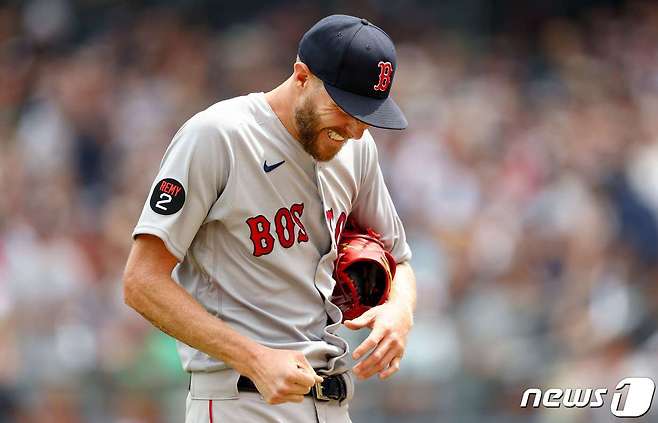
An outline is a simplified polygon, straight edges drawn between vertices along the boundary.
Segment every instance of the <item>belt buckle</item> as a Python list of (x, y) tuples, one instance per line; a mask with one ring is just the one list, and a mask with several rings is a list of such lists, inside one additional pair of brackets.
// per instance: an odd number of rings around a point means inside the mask
[(330, 398), (324, 394), (323, 389), (322, 383), (324, 382), (324, 378), (323, 376), (323, 381), (321, 382), (316, 383), (312, 389), (313, 393), (313, 395), (317, 400), (324, 401), (329, 401), (332, 399)]

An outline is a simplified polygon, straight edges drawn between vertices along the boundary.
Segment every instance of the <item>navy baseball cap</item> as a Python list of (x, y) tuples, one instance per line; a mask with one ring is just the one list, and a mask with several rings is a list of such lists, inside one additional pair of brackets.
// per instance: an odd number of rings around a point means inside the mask
[(398, 106), (389, 95), (396, 69), (396, 54), (394, 45), (390, 37), (381, 29), (364, 19), (345, 15), (332, 15), (322, 19), (307, 31), (300, 41), (298, 53), (300, 60), (307, 65), (313, 74), (323, 81), (325, 89), (337, 105), (344, 111), (355, 118), (371, 126), (387, 129), (405, 129), (408, 124), (404, 115)]

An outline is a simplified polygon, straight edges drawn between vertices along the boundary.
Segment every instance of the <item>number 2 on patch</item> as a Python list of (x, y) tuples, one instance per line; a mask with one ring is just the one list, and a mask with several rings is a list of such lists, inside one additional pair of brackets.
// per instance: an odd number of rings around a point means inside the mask
[(163, 210), (167, 211), (167, 208), (162, 204), (167, 204), (171, 202), (172, 200), (172, 196), (168, 194), (164, 193), (161, 193), (160, 196), (161, 200), (156, 203), (156, 207)]

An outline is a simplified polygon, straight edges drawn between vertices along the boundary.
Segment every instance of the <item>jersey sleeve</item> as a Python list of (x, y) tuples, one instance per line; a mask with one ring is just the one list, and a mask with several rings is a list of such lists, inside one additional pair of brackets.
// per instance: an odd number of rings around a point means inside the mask
[(387, 248), (395, 258), (397, 263), (405, 262), (411, 259), (411, 250), (407, 242), (404, 227), (398, 215), (384, 180), (378, 161), (378, 154), (374, 140), (369, 135), (364, 139), (365, 143), (362, 159), (362, 167), (364, 171), (361, 178), (361, 184), (352, 209), (351, 215), (360, 226), (373, 229), (382, 236), (382, 240)]
[(222, 193), (228, 179), (230, 160), (226, 136), (220, 128), (200, 113), (188, 120), (175, 135), (165, 153), (138, 222), (133, 232), (133, 238), (140, 234), (152, 234), (162, 239), (167, 248), (178, 260), (182, 261), (196, 234), (206, 218), (210, 209)]

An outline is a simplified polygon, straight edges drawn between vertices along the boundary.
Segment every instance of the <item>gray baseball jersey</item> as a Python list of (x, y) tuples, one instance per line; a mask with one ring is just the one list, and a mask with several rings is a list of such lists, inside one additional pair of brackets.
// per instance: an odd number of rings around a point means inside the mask
[[(152, 234), (162, 239), (170, 252), (179, 260), (171, 276), (213, 314), (242, 334), (268, 347), (303, 351), (313, 368), (325, 369), (327, 374), (347, 370), (347, 343), (335, 334), (341, 320), (341, 311), (329, 301), (334, 287), (333, 264), (337, 256), (336, 242), (349, 214), (361, 224), (382, 234), (383, 242), (399, 263), (410, 259), (411, 254), (404, 231), (382, 177), (374, 141), (367, 130), (361, 140), (349, 140), (332, 160), (321, 163), (305, 152), (299, 142), (292, 137), (279, 120), (261, 92), (217, 103), (189, 119), (177, 133), (167, 150), (133, 235)], [(179, 342), (178, 349), (184, 368), (193, 372), (226, 369), (225, 363)]]

